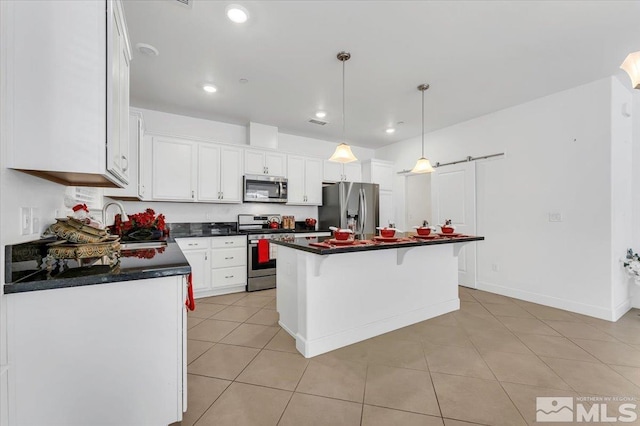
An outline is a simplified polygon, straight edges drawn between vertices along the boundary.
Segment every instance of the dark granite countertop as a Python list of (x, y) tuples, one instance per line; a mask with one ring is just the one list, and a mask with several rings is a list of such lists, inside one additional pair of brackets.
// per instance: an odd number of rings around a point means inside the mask
[[(174, 242), (176, 238), (190, 238), (247, 235), (247, 233), (238, 231), (236, 222), (210, 222), (205, 223), (172, 223), (168, 224), (169, 232), (169, 240)], [(271, 233), (285, 233), (289, 234), (293, 233), (297, 234), (308, 233), (331, 232), (329, 229), (323, 230), (308, 229), (303, 222), (296, 222), (296, 229), (272, 229), (264, 228)]]
[(60, 261), (50, 273), (43, 267), (43, 260), (47, 253), (47, 245), (56, 239), (47, 239), (6, 247), (4, 293), (6, 294), (71, 287), (171, 276), (185, 275), (191, 272), (189, 264), (177, 244), (172, 242), (167, 243), (165, 247), (157, 248), (133, 249), (121, 250), (121, 256), (117, 264), (112, 267), (106, 264), (94, 264), (90, 266), (80, 266), (76, 260), (66, 260), (66, 268), (59, 268)]
[(386, 249), (404, 248), (422, 246), (446, 244), (479, 241), (484, 240), (484, 237), (463, 235), (455, 237), (442, 237), (427, 240), (421, 239), (402, 238), (395, 242), (373, 242), (369, 239), (362, 243), (356, 243), (352, 245), (335, 245), (331, 244), (330, 247), (317, 247), (310, 244), (319, 243), (330, 241), (332, 237), (304, 238), (306, 237), (297, 238), (292, 241), (271, 241), (271, 243), (315, 254), (324, 255)]

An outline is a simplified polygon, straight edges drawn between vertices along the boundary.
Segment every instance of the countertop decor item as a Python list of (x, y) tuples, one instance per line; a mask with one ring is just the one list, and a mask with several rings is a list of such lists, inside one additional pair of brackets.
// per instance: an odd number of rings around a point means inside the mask
[(97, 229), (71, 217), (56, 219), (56, 223), (48, 227), (48, 232), (71, 243), (97, 243), (106, 240), (108, 236), (108, 234), (106, 230)]
[(128, 221), (123, 221), (120, 214), (116, 214), (114, 224), (112, 227), (112, 234), (119, 235), (124, 239), (133, 240), (152, 240), (161, 238), (164, 234), (166, 228), (165, 217), (162, 213), (157, 215), (153, 209), (148, 208), (144, 212), (128, 215)]
[(628, 275), (634, 279), (636, 285), (640, 285), (640, 254), (636, 253), (630, 248), (628, 250), (625, 258), (621, 260), (622, 263)]

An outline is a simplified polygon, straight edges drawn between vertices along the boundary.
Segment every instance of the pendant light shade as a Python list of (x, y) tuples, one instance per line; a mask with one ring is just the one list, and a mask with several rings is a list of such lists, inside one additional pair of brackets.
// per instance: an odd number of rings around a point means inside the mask
[(627, 72), (632, 81), (632, 87), (635, 89), (640, 89), (640, 51), (629, 54), (621, 65), (620, 68)]
[(430, 173), (434, 171), (434, 170), (430, 162), (424, 155), (424, 92), (429, 88), (429, 84), (422, 84), (417, 87), (422, 93), (422, 156), (418, 160), (411, 173)]
[[(337, 146), (335, 151), (328, 161), (347, 163), (357, 161), (357, 159), (351, 150), (350, 146), (343, 142)], [(345, 62), (350, 59), (351, 55), (347, 52), (343, 51), (337, 54), (337, 58), (342, 62), (342, 122), (343, 126), (342, 133), (342, 139), (345, 140)]]

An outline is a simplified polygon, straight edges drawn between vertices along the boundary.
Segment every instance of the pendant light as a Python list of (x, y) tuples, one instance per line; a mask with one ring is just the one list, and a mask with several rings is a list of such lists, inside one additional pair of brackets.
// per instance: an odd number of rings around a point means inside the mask
[(417, 87), (418, 90), (422, 92), (422, 152), (422, 156), (418, 160), (411, 173), (430, 173), (434, 171), (433, 167), (431, 166), (430, 162), (424, 155), (424, 92), (431, 87), (427, 84), (422, 84)]
[[(351, 150), (351, 146), (343, 142), (337, 146), (335, 151), (328, 161), (347, 163), (357, 161), (357, 159)], [(344, 51), (337, 53), (337, 59), (342, 62), (342, 126), (343, 124), (342, 133), (342, 140), (345, 141), (345, 62), (350, 59), (351, 55), (350, 53)]]
[(621, 65), (620, 68), (627, 72), (632, 81), (632, 87), (635, 89), (640, 89), (640, 51), (629, 54)]

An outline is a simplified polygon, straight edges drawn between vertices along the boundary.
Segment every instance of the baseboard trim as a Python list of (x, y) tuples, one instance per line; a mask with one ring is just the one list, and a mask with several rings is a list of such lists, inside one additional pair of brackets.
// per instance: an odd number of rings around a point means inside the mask
[(235, 285), (222, 287), (204, 291), (201, 291), (194, 294), (194, 297), (196, 300), (202, 298), (222, 295), (241, 292), (246, 292), (246, 284), (238, 284), (240, 285)]
[(307, 358), (312, 357), (386, 333), (460, 309), (460, 300), (457, 298), (443, 302), (399, 315), (356, 327), (351, 329), (317, 339), (307, 340), (299, 334), (293, 334), (289, 331), (284, 329), (290, 334), (296, 338), (296, 348)]
[(542, 294), (502, 286), (485, 282), (477, 281), (477, 289), (526, 301), (556, 308), (601, 319), (614, 322), (630, 309), (631, 305), (630, 300), (627, 300), (613, 309), (608, 309), (597, 306), (585, 304)]

